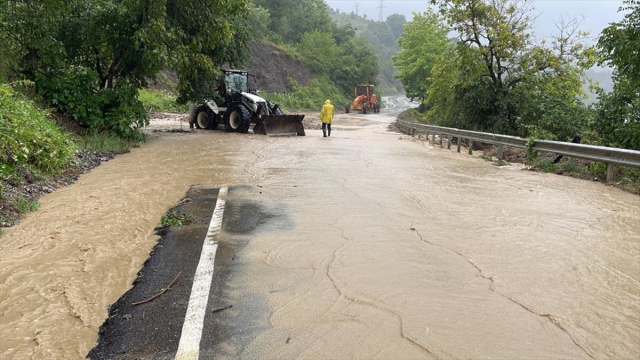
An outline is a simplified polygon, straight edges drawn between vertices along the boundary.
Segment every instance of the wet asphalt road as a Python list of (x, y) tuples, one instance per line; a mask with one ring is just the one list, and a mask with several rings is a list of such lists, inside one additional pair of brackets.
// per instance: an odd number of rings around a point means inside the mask
[[(190, 188), (184, 198), (164, 216), (175, 214), (188, 216), (191, 220), (183, 225), (159, 227), (156, 232), (160, 239), (134, 281), (132, 288), (110, 307), (108, 320), (100, 327), (98, 342), (88, 355), (89, 359), (99, 360), (118, 359), (128, 360), (175, 359), (195, 273), (212, 212), (218, 198), (219, 186), (195, 186)], [(283, 208), (269, 208), (257, 201), (262, 193), (259, 187), (231, 187), (224, 216), (222, 233), (216, 236), (219, 245), (215, 260), (215, 268), (202, 336), (200, 359), (237, 358), (237, 349), (243, 349), (253, 340), (256, 334), (269, 328), (269, 308), (257, 293), (241, 292), (240, 296), (229, 287), (230, 277), (250, 276), (250, 264), (240, 258), (238, 254), (252, 238), (253, 233), (263, 230), (271, 231), (291, 229), (294, 225)], [(409, 103), (399, 98), (388, 99), (385, 113), (389, 116), (395, 116), (406, 109)], [(350, 125), (338, 125), (336, 130), (351, 130)], [(281, 339), (287, 345), (291, 340), (291, 336)]]
[[(171, 209), (167, 214), (187, 215), (191, 220), (181, 226), (169, 226), (158, 228), (157, 233), (161, 238), (130, 289), (109, 309), (109, 317), (101, 327), (98, 343), (87, 357), (91, 359), (121, 359), (125, 360), (160, 359), (174, 359), (180, 339), (194, 276), (209, 223), (218, 195), (219, 187), (196, 186), (191, 188), (177, 206)], [(223, 231), (215, 237), (219, 244), (215, 259), (215, 271), (205, 317), (201, 343), (201, 359), (219, 358), (224, 355), (234, 356), (218, 344), (231, 342), (242, 348), (252, 339), (251, 334), (268, 328), (267, 309), (264, 302), (248, 293), (237, 296), (229, 287), (229, 278), (248, 272), (247, 262), (239, 258), (237, 254), (250, 240), (253, 233), (264, 228), (284, 230), (291, 227), (291, 223), (283, 209), (273, 209), (257, 201), (261, 192), (259, 188), (243, 187), (231, 187), (229, 191), (223, 224)]]
[[(71, 186), (44, 197), (40, 209), (2, 237), (0, 279), (0, 359), (83, 359), (88, 352), (93, 359), (173, 359), (178, 348), (195, 272), (214, 208), (226, 201), (203, 326), (199, 347), (200, 359), (638, 359), (640, 351), (640, 198), (601, 184), (495, 164), (387, 130), (398, 112), (411, 105), (403, 98), (393, 98), (391, 107), (378, 114), (337, 114), (331, 138), (323, 138), (320, 130), (309, 130), (306, 137), (279, 138), (211, 131), (158, 135), (142, 147), (102, 165)], [(193, 216), (192, 224), (163, 230), (160, 243), (152, 230), (169, 207), (178, 205), (177, 211)], [(152, 301), (132, 306), (164, 290), (175, 279), (172, 287)]]

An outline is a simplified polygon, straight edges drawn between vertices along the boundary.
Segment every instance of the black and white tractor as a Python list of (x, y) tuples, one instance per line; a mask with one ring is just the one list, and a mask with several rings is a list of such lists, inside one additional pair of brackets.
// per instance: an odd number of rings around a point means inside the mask
[(250, 129), (251, 123), (256, 124), (253, 128), (253, 133), (280, 135), (304, 135), (304, 128), (302, 122), (304, 115), (285, 115), (277, 104), (272, 103), (258, 95), (256, 90), (250, 87), (250, 74), (245, 70), (236, 70), (224, 69), (224, 78), (220, 80), (214, 96), (203, 104), (193, 105), (190, 110), (190, 126), (202, 129), (217, 129), (221, 126), (228, 131), (247, 133)]

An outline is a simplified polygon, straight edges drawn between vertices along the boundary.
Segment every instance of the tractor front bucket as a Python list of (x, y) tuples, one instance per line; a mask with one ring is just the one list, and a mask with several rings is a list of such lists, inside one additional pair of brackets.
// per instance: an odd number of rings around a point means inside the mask
[(253, 130), (256, 133), (272, 136), (305, 136), (304, 126), (302, 122), (305, 115), (263, 115), (260, 122), (256, 124)]

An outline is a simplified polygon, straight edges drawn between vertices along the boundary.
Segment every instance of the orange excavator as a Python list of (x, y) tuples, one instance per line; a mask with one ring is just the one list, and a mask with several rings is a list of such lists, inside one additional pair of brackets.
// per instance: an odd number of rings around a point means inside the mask
[(360, 110), (365, 115), (368, 111), (372, 111), (377, 114), (380, 110), (380, 104), (378, 100), (376, 94), (373, 93), (374, 85), (368, 84), (361, 84), (354, 88), (355, 98), (352, 102), (345, 105), (345, 109), (346, 113), (350, 113), (351, 110)]

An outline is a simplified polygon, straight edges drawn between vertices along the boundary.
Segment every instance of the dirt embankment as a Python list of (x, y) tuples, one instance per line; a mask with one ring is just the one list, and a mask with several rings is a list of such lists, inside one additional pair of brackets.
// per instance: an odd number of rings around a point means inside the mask
[[(249, 46), (251, 57), (245, 61), (242, 68), (248, 70), (250, 74), (256, 75), (250, 81), (255, 83), (251, 86), (263, 91), (282, 93), (292, 91), (290, 79), (292, 79), (299, 84), (304, 86), (315, 76), (303, 61), (292, 58), (281, 49), (274, 45), (267, 42), (251, 42)], [(178, 80), (175, 72), (171, 70), (163, 70), (150, 85), (149, 88), (157, 90), (170, 91), (174, 90)], [(230, 68), (226, 64), (223, 68)]]
[(314, 76), (304, 62), (290, 57), (281, 50), (273, 45), (263, 42), (254, 42), (250, 44), (251, 59), (244, 63), (244, 67), (252, 74), (256, 75), (257, 89), (272, 92), (289, 92), (292, 90), (288, 79), (291, 78), (301, 85), (306, 85)]

